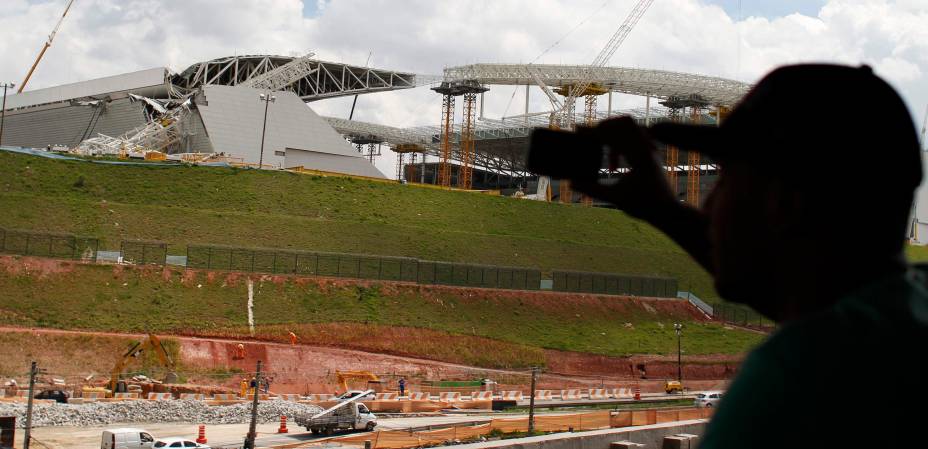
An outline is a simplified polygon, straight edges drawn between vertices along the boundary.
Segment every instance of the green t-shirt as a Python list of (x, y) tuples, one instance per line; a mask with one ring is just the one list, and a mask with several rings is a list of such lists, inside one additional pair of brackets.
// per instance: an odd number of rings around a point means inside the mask
[(871, 447), (875, 448), (928, 447), (928, 413), (925, 408), (928, 389), (928, 280), (925, 267), (914, 267), (907, 272), (878, 280), (850, 294), (825, 311), (785, 326), (749, 355), (710, 422), (699, 449)]

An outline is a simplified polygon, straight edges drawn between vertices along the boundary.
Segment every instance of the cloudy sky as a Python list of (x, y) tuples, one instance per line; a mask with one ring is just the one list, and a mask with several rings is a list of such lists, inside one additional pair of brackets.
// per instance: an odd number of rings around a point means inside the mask
[[(445, 66), (484, 62), (528, 62), (540, 57), (538, 63), (590, 63), (636, 2), (634, 0), (78, 0), (28, 87), (37, 88), (158, 66), (178, 71), (195, 62), (233, 54), (291, 54), (312, 51), (323, 59), (364, 65), (370, 54), (371, 66), (438, 75)], [(807, 61), (828, 61), (871, 65), (902, 93), (920, 127), (928, 99), (928, 0), (657, 0), (609, 64), (707, 74), (752, 82), (777, 65)], [(67, 0), (1, 0), (0, 5), (0, 81), (20, 82)], [(438, 124), (440, 104), (439, 96), (424, 89), (361, 96), (355, 119), (400, 126)], [(524, 103), (524, 92), (497, 85), (486, 95), (488, 117), (519, 113)], [(351, 99), (335, 99), (311, 104), (321, 114), (347, 117)], [(532, 110), (542, 110), (546, 106), (540, 92), (532, 93)], [(640, 98), (616, 98), (619, 107), (636, 106)], [(801, 107), (815, 107), (826, 113), (841, 113), (811, 100)], [(392, 173), (392, 161), (386, 160), (377, 165), (387, 173)], [(863, 120), (875, 110), (848, 115)]]

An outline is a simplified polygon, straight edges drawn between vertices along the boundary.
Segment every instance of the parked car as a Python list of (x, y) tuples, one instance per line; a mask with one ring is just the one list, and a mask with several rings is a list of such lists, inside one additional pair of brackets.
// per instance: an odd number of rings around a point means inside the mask
[(66, 392), (61, 390), (44, 390), (35, 395), (35, 399), (50, 400), (54, 400), (59, 403), (67, 403), (70, 395)]
[(706, 392), (698, 393), (694, 401), (694, 405), (697, 407), (702, 407), (709, 408), (716, 407), (721, 399), (724, 392), (718, 391), (710, 391)]
[(159, 439), (154, 442), (153, 448), (187, 448), (210, 449), (210, 446), (199, 444), (194, 441), (183, 438), (172, 437), (174, 438), (167, 438)]
[(155, 441), (151, 434), (142, 429), (132, 428), (119, 428), (104, 430), (102, 434), (101, 449), (151, 449)]

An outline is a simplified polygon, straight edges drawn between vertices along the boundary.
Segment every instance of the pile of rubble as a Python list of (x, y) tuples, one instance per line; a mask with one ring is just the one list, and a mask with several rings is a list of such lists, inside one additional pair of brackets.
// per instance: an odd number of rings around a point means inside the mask
[[(97, 426), (118, 423), (177, 422), (196, 424), (237, 424), (250, 422), (251, 410), (251, 403), (244, 403), (222, 406), (210, 406), (203, 402), (190, 400), (158, 401), (139, 400), (119, 402), (99, 402), (79, 405), (73, 404), (35, 404), (33, 410), (33, 426)], [(261, 401), (258, 408), (258, 421), (262, 423), (279, 421), (280, 416), (287, 416), (290, 420), (299, 414), (306, 413), (314, 414), (323, 410), (318, 406), (281, 400)], [(15, 416), (18, 426), (22, 427), (25, 423), (26, 403), (0, 403), (0, 416)]]

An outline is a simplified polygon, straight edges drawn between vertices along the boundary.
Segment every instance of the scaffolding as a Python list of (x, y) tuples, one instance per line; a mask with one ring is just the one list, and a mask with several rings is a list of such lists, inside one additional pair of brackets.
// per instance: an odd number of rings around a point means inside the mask
[[(685, 96), (671, 96), (660, 103), (669, 108), (671, 121), (680, 123), (686, 115), (687, 108), (689, 108), (689, 121), (693, 124), (698, 124), (701, 120), (702, 110), (709, 106), (709, 101), (697, 94), (693, 94)], [(686, 172), (686, 203), (698, 208), (700, 201), (700, 180), (702, 167), (700, 153), (687, 149), (687, 162), (683, 168)], [(668, 176), (674, 196), (678, 195), (678, 172), (681, 171), (679, 165), (679, 149), (673, 146), (668, 145), (665, 151), (665, 166), (668, 171)]]
[(442, 108), (442, 118), (440, 134), (440, 155), (438, 180), (437, 184), (443, 187), (451, 187), (452, 170), (451, 163), (453, 148), (452, 137), (454, 133), (454, 105), (456, 96), (464, 96), (464, 115), (461, 139), (461, 167), (458, 185), (463, 187), (464, 184), (472, 185), (472, 171), (475, 158), (474, 147), (474, 133), (475, 123), (474, 119), (476, 103), (476, 94), (485, 92), (489, 89), (474, 81), (465, 80), (460, 82), (444, 82), (431, 90), (443, 95)]

